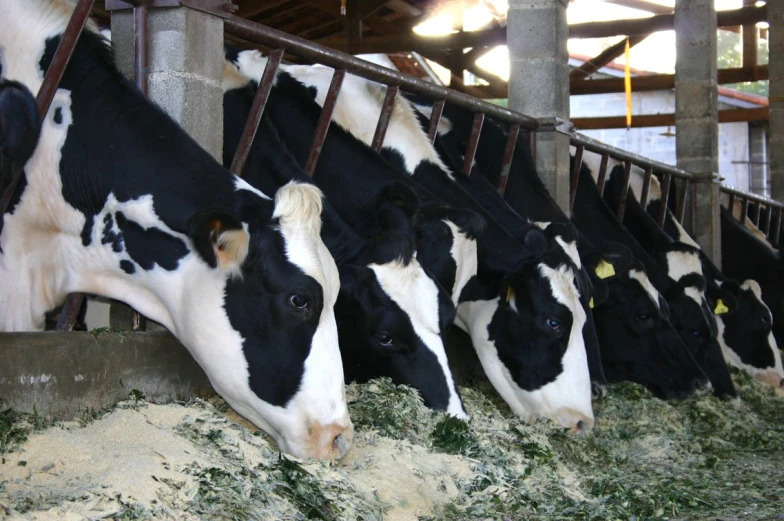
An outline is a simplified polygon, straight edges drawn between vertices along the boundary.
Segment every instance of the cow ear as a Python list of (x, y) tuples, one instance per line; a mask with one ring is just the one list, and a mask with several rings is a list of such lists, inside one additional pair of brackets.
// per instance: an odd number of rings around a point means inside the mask
[(392, 205), (401, 209), (404, 214), (410, 218), (413, 218), (419, 209), (419, 200), (415, 192), (403, 182), (395, 182), (384, 187), (379, 193), (376, 199), (376, 205), (380, 207), (386, 204)]
[(549, 248), (549, 240), (547, 234), (537, 226), (533, 225), (522, 234), (521, 239), (522, 245), (529, 251), (531, 258), (539, 258), (545, 254)]
[(738, 303), (737, 298), (727, 289), (711, 283), (708, 285), (705, 293), (706, 299), (711, 310), (715, 315), (721, 316), (731, 313), (737, 309)]
[[(736, 280), (728, 279), (718, 284), (721, 288), (731, 293), (736, 298), (740, 296), (741, 288), (740, 284)], [(709, 282), (707, 287), (709, 287), (716, 283)]]
[(247, 256), (249, 247), (249, 234), (237, 216), (229, 211), (221, 209), (202, 211), (190, 219), (189, 226), (189, 235), (197, 251), (204, 261), (212, 268), (218, 268), (238, 277), (241, 273), (241, 267)]
[(594, 308), (602, 305), (609, 299), (609, 287), (604, 279), (596, 277), (592, 279), (592, 291), (589, 302), (589, 308), (593, 309)]

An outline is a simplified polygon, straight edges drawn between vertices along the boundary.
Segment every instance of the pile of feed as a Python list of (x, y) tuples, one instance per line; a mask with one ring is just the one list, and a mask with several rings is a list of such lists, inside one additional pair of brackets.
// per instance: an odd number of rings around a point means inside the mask
[(137, 392), (108, 412), (86, 413), (78, 421), (57, 423), (7, 410), (0, 412), (0, 519), (238, 519), (406, 520), (649, 519), (784, 519), (784, 397), (780, 391), (762, 386), (742, 373), (732, 374), (742, 398), (726, 402), (708, 395), (671, 404), (655, 398), (638, 385), (612, 385), (607, 396), (594, 404), (598, 423), (590, 435), (574, 436), (548, 421), (529, 425), (517, 419), (486, 384), (461, 389), (472, 421), (465, 423), (425, 409), (415, 391), (380, 380), (347, 388), (351, 415), (357, 429), (354, 448), (339, 465), (281, 456), (266, 436), (232, 413), (221, 399), (161, 405), (147, 403)]

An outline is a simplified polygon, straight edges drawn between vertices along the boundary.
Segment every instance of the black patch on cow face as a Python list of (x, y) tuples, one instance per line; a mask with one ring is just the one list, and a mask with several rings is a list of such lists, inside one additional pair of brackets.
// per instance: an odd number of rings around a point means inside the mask
[[(252, 237), (248, 257), (243, 267), (243, 279), (229, 279), (225, 291), (225, 308), (232, 326), (244, 338), (243, 351), (248, 362), (250, 387), (259, 398), (273, 405), (285, 407), (298, 390), (304, 371), (304, 363), (310, 352), (312, 339), (318, 326), (323, 307), (323, 290), (319, 283), (285, 258), (285, 244), (280, 232), (269, 227), (263, 229), (252, 224), (250, 228)], [(303, 301), (294, 296), (304, 298), (308, 305), (303, 308), (296, 306)]]
[(128, 260), (125, 260), (125, 259), (120, 261), (120, 268), (125, 272), (130, 275), (132, 275), (136, 272), (136, 268), (134, 263)]
[(55, 110), (54, 114), (53, 119), (54, 122), (59, 125), (62, 124), (63, 120), (62, 109), (61, 107), (57, 107)]
[(116, 219), (117, 225), (120, 231), (121, 238), (115, 238), (112, 244), (114, 249), (119, 239), (123, 242), (128, 253), (132, 260), (144, 270), (152, 270), (156, 264), (167, 271), (175, 270), (178, 266), (180, 259), (187, 255), (189, 251), (184, 241), (157, 228), (145, 228), (134, 221), (127, 219), (122, 212), (116, 212)]
[(762, 369), (774, 367), (775, 361), (774, 354), (769, 342), (769, 336), (772, 330), (772, 317), (770, 313), (750, 289), (741, 289), (736, 296), (738, 300), (738, 307), (734, 312), (720, 316), (724, 326), (723, 338), (726, 345), (739, 356), (741, 362), (752, 367)]
[(443, 410), (447, 409), (449, 402), (449, 392), (445, 376), (436, 356), (422, 341), (416, 333), (407, 314), (384, 292), (372, 270), (366, 267), (350, 266), (341, 269), (341, 292), (336, 305), (341, 352), (346, 380), (364, 381), (381, 376), (387, 376), (398, 384), (410, 385), (419, 391), (428, 407)]
[(691, 394), (704, 375), (673, 327), (662, 315), (659, 308), (652, 302), (648, 294), (639, 282), (622, 273), (606, 281), (610, 293), (605, 303), (594, 308), (593, 313), (602, 353), (602, 361), (605, 374), (609, 382), (633, 381), (644, 385), (660, 398), (682, 398)]
[[(527, 391), (534, 391), (555, 380), (563, 371), (562, 358), (567, 348), (573, 320), (570, 310), (555, 300), (548, 280), (541, 275), (536, 263), (530, 263), (508, 276), (501, 288), (501, 301), (488, 327), (489, 338), (495, 345), (500, 359), (520, 388)], [(510, 289), (513, 298), (505, 302)]]

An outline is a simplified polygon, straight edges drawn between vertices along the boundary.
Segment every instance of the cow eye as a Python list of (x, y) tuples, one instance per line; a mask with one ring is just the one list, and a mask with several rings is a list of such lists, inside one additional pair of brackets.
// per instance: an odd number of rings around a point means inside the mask
[(394, 346), (394, 341), (391, 335), (385, 331), (382, 331), (376, 334), (376, 340), (382, 347), (386, 347), (388, 348)]
[(698, 338), (702, 336), (701, 332), (698, 330), (693, 330), (692, 329), (691, 334), (693, 337)]
[(561, 328), (561, 322), (555, 319), (551, 318), (547, 319), (546, 323), (549, 328), (556, 332), (560, 332)]
[(769, 321), (766, 317), (762, 317), (760, 320), (762, 326), (766, 327), (769, 325)]
[(307, 308), (309, 306), (310, 300), (306, 295), (294, 294), (290, 296), (289, 301), (294, 308), (302, 310)]
[(642, 314), (638, 314), (637, 317), (639, 320), (646, 321), (650, 319), (650, 315), (647, 313), (640, 313)]

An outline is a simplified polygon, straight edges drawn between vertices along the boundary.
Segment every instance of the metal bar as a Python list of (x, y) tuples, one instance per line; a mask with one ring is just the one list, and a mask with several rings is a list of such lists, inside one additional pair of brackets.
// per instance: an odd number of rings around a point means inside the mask
[(72, 331), (77, 319), (86, 295), (80, 293), (69, 294), (60, 314), (56, 327), (56, 331)]
[(609, 154), (602, 154), (601, 157), (600, 165), (597, 182), (597, 187), (601, 196), (603, 194), (605, 184), (609, 158)]
[(755, 226), (759, 228), (759, 222), (761, 209), (760, 204), (759, 202), (755, 202), (753, 208), (753, 221)]
[(148, 93), (148, 75), (149, 69), (148, 54), (148, 7), (145, 3), (141, 3), (140, 5), (134, 8), (134, 54), (135, 80), (138, 87), (146, 97)]
[(690, 183), (689, 179), (682, 179), (680, 186), (680, 190), (678, 193), (678, 199), (677, 203), (676, 216), (679, 222), (683, 224), (685, 213), (685, 209), (687, 196)]
[(662, 180), (662, 194), (658, 218), (659, 227), (663, 228), (668, 209), (669, 198), (672, 175), (669, 173), (664, 173)]
[(441, 86), (390, 69), (274, 29), (241, 18), (213, 5), (207, 5), (201, 0), (180, 0), (182, 5), (223, 18), (225, 31), (244, 40), (274, 48), (283, 47), (289, 52), (310, 61), (339, 69), (345, 69), (358, 76), (384, 84), (398, 86), (407, 91), (434, 99), (447, 101), (475, 113), (482, 112), (492, 117), (511, 123), (519, 123), (524, 128), (533, 130), (539, 126), (537, 119)]
[(530, 147), (532, 160), (534, 164), (536, 163), (537, 151), (537, 132), (532, 130), (529, 134)]
[(463, 172), (466, 176), (470, 176), (471, 169), (478, 145), (483, 124), (485, 117), (485, 113), (477, 113), (474, 117), (472, 128), (465, 155), (463, 168)]
[(688, 179), (694, 182), (706, 182), (713, 179), (713, 175), (707, 175), (699, 176), (671, 165), (666, 164), (611, 146), (578, 133), (573, 133), (570, 138), (570, 141), (573, 146), (584, 146), (586, 150), (600, 154), (608, 154), (621, 161), (630, 161), (634, 164), (643, 168), (651, 168), (657, 172), (665, 173), (669, 173), (678, 178)]
[(749, 199), (745, 198), (741, 198), (741, 207), (740, 222), (745, 225), (747, 218)]
[(573, 209), (576, 191), (578, 186), (580, 169), (581, 170), (584, 147), (578, 145), (571, 165), (570, 174), (569, 208), (570, 212)]
[(507, 141), (503, 158), (502, 166), (497, 185), (497, 190), (502, 197), (504, 196), (513, 159), (520, 128), (520, 124), (512, 124), (509, 129), (509, 134)]
[(400, 88), (396, 86), (388, 86), (381, 110), (374, 136), (372, 141), (371, 148), (378, 153), (381, 150), (391, 116), (394, 106), (395, 99)]
[(752, 201), (760, 202), (768, 206), (773, 206), (777, 208), (784, 208), (784, 202), (771, 199), (755, 194), (747, 192), (723, 185), (720, 185), (720, 190), (724, 193), (730, 194), (730, 196), (735, 195), (744, 197)]
[(643, 209), (647, 208), (649, 196), (651, 181), (653, 170), (649, 166), (645, 171), (643, 182), (642, 190), (640, 198), (640, 204), (642, 205)]
[(728, 208), (731, 213), (734, 214), (734, 207), (736, 200), (736, 194), (734, 193), (729, 193), (729, 195)]
[(250, 112), (246, 121), (245, 126), (232, 162), (230, 169), (236, 175), (241, 176), (243, 171), (253, 142), (274, 82), (275, 76), (282, 59), (284, 53), (284, 49), (275, 49), (270, 52), (266, 66), (261, 78)]
[(314, 174), (327, 133), (330, 124), (331, 118), (342, 83), (346, 73), (346, 69), (335, 69), (326, 97), (308, 158), (304, 170), (312, 177)]
[(778, 208), (778, 214), (771, 239), (774, 245), (778, 245), (779, 243), (780, 234), (782, 222), (782, 217), (784, 217), (784, 208)]
[(766, 215), (765, 226), (763, 230), (766, 236), (770, 237), (770, 232), (772, 217), (773, 208), (768, 206), (767, 208), (766, 206)]
[(623, 223), (627, 201), (630, 182), (630, 173), (632, 164), (629, 160), (624, 163), (624, 174), (621, 191), (619, 198), (617, 212), (617, 216), (620, 223)]
[(428, 138), (432, 144), (435, 139), (445, 103), (445, 100), (439, 100), (434, 102), (429, 125), (428, 134)]

